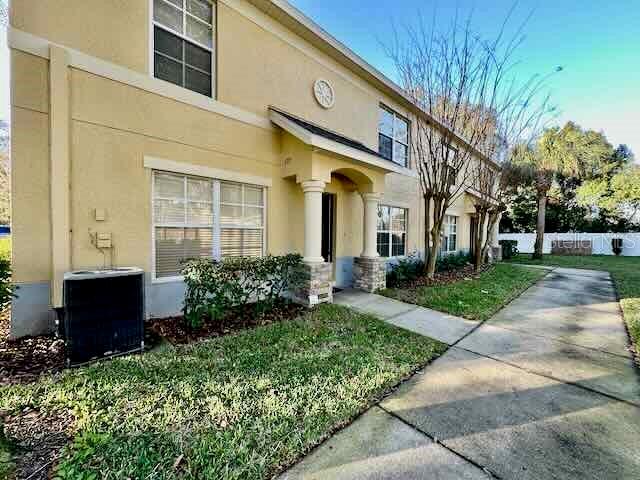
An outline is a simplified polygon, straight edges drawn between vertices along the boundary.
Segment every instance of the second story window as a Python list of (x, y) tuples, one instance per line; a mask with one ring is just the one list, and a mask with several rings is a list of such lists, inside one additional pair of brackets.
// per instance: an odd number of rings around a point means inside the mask
[(215, 11), (215, 5), (208, 0), (154, 0), (153, 15), (154, 40), (153, 44), (154, 56), (154, 76), (158, 78), (175, 84), (204, 95), (212, 97), (213, 87), (213, 30)]
[(383, 106), (380, 106), (379, 113), (379, 124), (378, 128), (379, 140), (379, 154), (384, 158), (405, 167), (408, 167), (409, 145), (409, 123), (406, 119), (395, 112)]

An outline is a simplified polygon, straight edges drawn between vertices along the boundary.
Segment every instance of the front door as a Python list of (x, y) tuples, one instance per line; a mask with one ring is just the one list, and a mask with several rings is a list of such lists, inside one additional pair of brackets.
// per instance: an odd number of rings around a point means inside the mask
[(321, 253), (325, 261), (330, 263), (334, 262), (335, 252), (334, 238), (335, 210), (335, 194), (323, 193), (322, 200), (322, 240)]

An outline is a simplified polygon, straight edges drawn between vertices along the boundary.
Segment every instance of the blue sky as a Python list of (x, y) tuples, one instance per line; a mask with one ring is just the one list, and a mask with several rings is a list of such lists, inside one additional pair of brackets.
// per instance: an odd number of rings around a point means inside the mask
[[(640, 0), (544, 0), (534, 1), (520, 0), (513, 15), (517, 22), (522, 22), (532, 13), (525, 30), (526, 37), (516, 56), (519, 63), (517, 73), (525, 79), (536, 73), (544, 74), (553, 71), (555, 67), (562, 66), (564, 71), (552, 76), (547, 85), (554, 102), (561, 112), (556, 123), (573, 120), (584, 127), (604, 131), (612, 144), (626, 143), (632, 148), (640, 161)], [(473, 29), (483, 35), (491, 38), (498, 30), (506, 14), (515, 3), (511, 0), (459, 0), (455, 1), (405, 0), (379, 0), (373, 1), (351, 0), (289, 0), (331, 34), (394, 80), (394, 69), (380, 45), (388, 40), (392, 32), (392, 21), (397, 25), (413, 22), (419, 12), (430, 20), (435, 9), (437, 19), (443, 24), (448, 24), (458, 11), (459, 16), (466, 17), (473, 11)]]
[[(627, 143), (640, 158), (640, 0), (613, 0), (609, 1), (583, 0), (520, 0), (514, 17), (520, 22), (533, 10), (533, 15), (527, 24), (525, 41), (516, 56), (520, 62), (517, 72), (524, 78), (536, 73), (546, 73), (561, 65), (565, 69), (550, 79), (549, 86), (554, 102), (562, 112), (557, 123), (573, 120), (585, 127), (603, 131), (613, 144)], [(405, 0), (289, 0), (330, 33), (393, 79), (394, 71), (380, 44), (391, 37), (391, 19), (398, 25), (415, 20), (418, 11), (429, 18), (435, 9), (442, 25), (449, 22), (458, 8), (459, 15), (466, 17), (473, 10), (473, 29), (486, 36), (494, 35), (507, 12), (514, 3), (510, 0), (459, 0), (455, 1)], [(9, 116), (8, 70), (8, 55), (4, 30), (0, 29), (0, 119)]]

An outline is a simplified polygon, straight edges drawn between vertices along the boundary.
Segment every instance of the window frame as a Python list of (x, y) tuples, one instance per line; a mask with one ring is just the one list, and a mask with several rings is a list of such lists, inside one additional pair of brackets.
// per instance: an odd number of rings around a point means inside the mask
[[(403, 258), (407, 256), (408, 225), (409, 221), (409, 209), (407, 208), (384, 204), (378, 204), (378, 211), (382, 208), (389, 208), (389, 216), (390, 222), (389, 227), (393, 226), (391, 222), (393, 208), (394, 209), (404, 211), (404, 230), (395, 230), (390, 228), (389, 230), (379, 230), (376, 224), (376, 251), (378, 251), (378, 243), (377, 239), (379, 234), (383, 234), (388, 235), (388, 256), (379, 255), (383, 258), (394, 259)], [(391, 255), (393, 251), (393, 234), (397, 234), (404, 235), (403, 249), (404, 253), (401, 255)]]
[[(410, 150), (411, 140), (411, 124), (410, 120), (393, 109), (380, 102), (378, 112), (378, 152), (380, 155), (380, 135), (391, 139), (391, 158), (381, 157), (405, 168), (410, 168), (410, 162), (411, 154)], [(384, 110), (393, 116), (393, 130), (392, 137), (390, 137), (386, 134), (380, 131), (380, 118), (381, 110)], [(407, 142), (406, 144), (395, 138), (395, 127), (398, 120), (405, 122), (407, 126)], [(404, 165), (394, 161), (396, 150), (396, 143), (403, 145), (406, 149), (406, 157)]]
[[(262, 251), (261, 256), (265, 256), (267, 251), (267, 186), (201, 176), (157, 169), (153, 169), (151, 173), (151, 234), (152, 258), (151, 279), (153, 284), (160, 283), (180, 282), (184, 280), (184, 275), (177, 275), (162, 277), (157, 277), (156, 264), (156, 228), (199, 228), (212, 230), (212, 260), (222, 260), (220, 234), (224, 227), (220, 222), (221, 210), (221, 185), (225, 183), (243, 186), (243, 207), (244, 205), (244, 187), (260, 189), (262, 193), (262, 227), (246, 226), (233, 226), (237, 228), (253, 230), (262, 230)], [(212, 213), (213, 217), (210, 225), (194, 225), (186, 223), (178, 225), (169, 222), (155, 223), (155, 201), (156, 175), (167, 174), (182, 177), (185, 182), (190, 178), (211, 181)], [(185, 187), (185, 201), (187, 201), (187, 192)], [(259, 206), (249, 205), (253, 207)]]
[[(440, 250), (443, 255), (449, 255), (457, 253), (459, 251), (457, 239), (458, 239), (458, 221), (460, 217), (456, 215), (452, 215), (446, 214), (443, 221), (442, 236)], [(449, 239), (453, 234), (455, 237), (455, 250), (449, 250)], [(455, 231), (451, 232), (451, 226), (455, 227)], [(455, 219), (454, 223), (451, 223), (449, 219)], [(446, 249), (442, 248), (446, 245)]]
[[(183, 33), (178, 32), (169, 27), (160, 23), (155, 20), (155, 0), (149, 0), (149, 60), (149, 68), (150, 76), (157, 80), (168, 83), (176, 87), (181, 88), (198, 95), (211, 99), (217, 99), (216, 83), (217, 49), (217, 2), (214, 0), (202, 0), (211, 4), (212, 8), (212, 21), (211, 25), (187, 11), (186, 4), (188, 0), (182, 0), (182, 19)], [(211, 76), (211, 97), (188, 88), (183, 85), (178, 85), (155, 76), (155, 26), (177, 37), (184, 42), (190, 43), (197, 47), (207, 50), (211, 55), (211, 72), (206, 72), (196, 67), (189, 65), (189, 68)], [(190, 38), (186, 34), (186, 20), (188, 17), (192, 18), (201, 23), (211, 27), (212, 31), (212, 45), (210, 47)], [(178, 7), (169, 0), (157, 0), (165, 3), (178, 10)], [(186, 62), (184, 58), (184, 45), (183, 47), (183, 59), (181, 64), (183, 67), (183, 84), (184, 82), (184, 74)], [(166, 55), (161, 52), (157, 52), (162, 56), (178, 63), (178, 60)]]

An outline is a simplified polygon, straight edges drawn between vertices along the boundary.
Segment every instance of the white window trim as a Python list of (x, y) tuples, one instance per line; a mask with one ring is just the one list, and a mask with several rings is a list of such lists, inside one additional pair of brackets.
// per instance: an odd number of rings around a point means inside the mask
[[(177, 87), (184, 89), (206, 98), (217, 99), (216, 80), (217, 50), (217, 3), (213, 0), (205, 0), (212, 4), (212, 47), (204, 45), (197, 41), (187, 37), (185, 33), (180, 33), (166, 26), (156, 22), (154, 18), (154, 0), (149, 0), (149, 60), (149, 64), (148, 69), (151, 77), (159, 81), (173, 85), (172, 83), (155, 77), (155, 50), (154, 27), (156, 26), (182, 39), (208, 51), (211, 53), (211, 97), (189, 89), (183, 86), (174, 85)], [(209, 24), (189, 13), (186, 8), (186, 0), (182, 0), (183, 4), (183, 32), (186, 32), (186, 17), (188, 16), (195, 19), (208, 26)], [(175, 8), (176, 6), (166, 0), (160, 0)], [(203, 70), (195, 69), (201, 71)]]
[[(380, 204), (378, 208), (388, 208), (404, 210), (405, 216), (405, 230), (380, 230), (376, 229), (376, 238), (379, 233), (389, 234), (389, 247), (388, 256), (381, 258), (394, 259), (399, 259), (407, 257), (408, 229), (409, 209), (404, 207), (399, 206), (390, 204)], [(393, 250), (393, 234), (404, 234), (404, 254), (392, 256), (391, 254)], [(390, 221), (391, 223), (391, 216)]]
[[(443, 222), (443, 227), (441, 247), (440, 248), (441, 254), (446, 255), (456, 254), (459, 250), (458, 245), (458, 236), (459, 216), (449, 214), (445, 214), (445, 218)], [(455, 218), (455, 231), (456, 245), (454, 250), (449, 250), (448, 239), (450, 234), (447, 230), (452, 224), (446, 221), (448, 216), (450, 218)], [(446, 249), (441, 248), (445, 245), (444, 239), (447, 239), (446, 245)]]
[[(411, 131), (411, 124), (410, 120), (393, 109), (380, 102), (379, 109), (385, 110), (393, 116), (393, 131), (391, 139), (392, 141), (392, 149), (390, 162), (405, 168), (410, 168), (410, 160), (411, 156), (410, 153)], [(398, 118), (407, 123), (407, 144), (395, 138), (395, 125)], [(395, 146), (396, 142), (406, 147), (406, 161), (404, 166), (394, 161), (395, 155)], [(378, 129), (378, 139), (380, 134), (388, 138), (389, 137)], [(380, 151), (380, 146), (378, 143), (378, 151)], [(378, 116), (380, 113), (378, 110)]]
[(145, 168), (175, 173), (195, 176), (219, 180), (228, 181), (266, 187), (271, 187), (273, 183), (272, 178), (257, 176), (229, 170), (220, 169), (194, 164), (175, 161), (153, 156), (145, 155), (143, 160)]
[[(221, 202), (220, 187), (222, 182), (231, 183), (227, 180), (188, 173), (161, 170), (152, 168), (151, 177), (151, 236), (152, 246), (151, 250), (152, 254), (151, 261), (151, 284), (157, 284), (179, 282), (184, 282), (184, 276), (180, 275), (165, 277), (157, 277), (156, 272), (156, 224), (154, 219), (155, 177), (156, 173), (171, 173), (185, 176), (185, 179), (189, 177), (198, 177), (205, 178), (212, 182), (212, 201), (214, 214), (212, 226), (192, 225), (181, 224), (174, 227), (179, 228), (211, 228), (213, 232), (212, 258), (217, 260), (221, 259), (220, 233), (223, 228), (247, 229), (252, 230), (262, 230), (262, 250), (263, 256), (267, 254), (267, 189), (265, 185), (253, 184), (245, 182), (233, 182), (252, 187), (258, 187), (262, 189), (263, 203), (261, 207), (263, 212), (262, 227), (225, 226), (220, 223), (220, 210)], [(171, 228), (171, 225), (167, 223), (160, 226)], [(217, 204), (218, 214), (215, 214)]]

